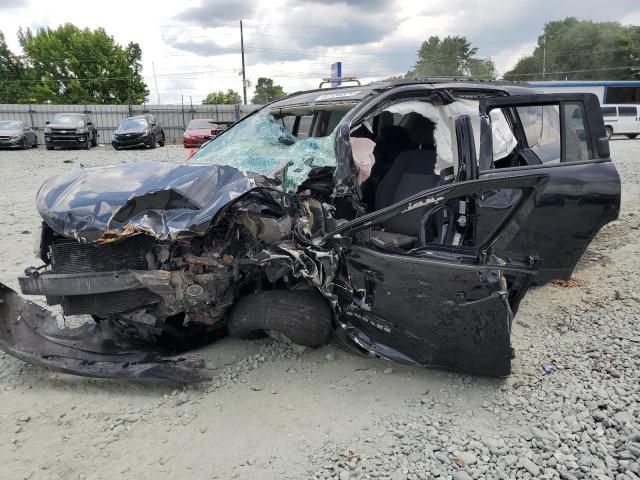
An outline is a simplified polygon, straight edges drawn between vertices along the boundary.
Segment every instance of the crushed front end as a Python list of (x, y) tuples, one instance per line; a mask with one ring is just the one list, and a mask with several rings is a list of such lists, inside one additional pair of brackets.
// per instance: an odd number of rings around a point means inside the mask
[[(60, 321), (45, 308), (23, 299), (4, 285), (0, 292), (4, 335), (0, 340), (0, 348), (27, 361), (70, 373), (103, 377), (129, 377), (152, 380), (198, 381), (206, 377), (201, 362), (171, 357), (226, 335), (229, 310), (241, 296), (264, 290), (320, 287), (325, 263), (337, 264), (331, 253), (317, 260), (296, 241), (329, 217), (320, 203), (310, 198), (302, 199), (267, 187), (267, 182), (258, 187), (253, 187), (220, 208), (202, 235), (186, 229), (165, 228), (169, 223), (181, 221), (170, 205), (158, 203), (154, 207), (166, 217), (153, 228), (148, 220), (151, 205), (145, 204), (145, 215), (136, 218), (135, 208), (130, 210), (128, 219), (118, 230), (103, 228), (100, 236), (91, 242), (63, 235), (65, 227), (45, 216), (37, 248), (42, 265), (28, 268), (19, 281), (22, 294), (45, 296), (48, 307), (58, 306), (65, 317), (80, 318), (86, 323), (77, 328), (59, 328)], [(96, 235), (89, 224), (76, 218), (70, 223), (83, 226), (85, 232)], [(155, 202), (165, 202), (170, 195), (155, 195)], [(313, 213), (323, 218), (310, 219)]]

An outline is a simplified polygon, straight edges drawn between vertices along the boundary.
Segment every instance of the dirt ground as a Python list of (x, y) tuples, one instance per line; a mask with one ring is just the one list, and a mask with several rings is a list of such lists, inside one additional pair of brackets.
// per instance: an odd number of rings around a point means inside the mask
[[(0, 352), (0, 479), (195, 479), (350, 478), (351, 473), (323, 464), (335, 462), (330, 453), (332, 446), (343, 446), (356, 453), (384, 441), (387, 420), (401, 416), (426, 415), (423, 400), (430, 397), (429, 414), (452, 422), (459, 434), (481, 436), (521, 435), (528, 428), (527, 419), (503, 407), (521, 384), (530, 386), (533, 392), (541, 381), (559, 382), (557, 388), (571, 382), (572, 374), (571, 347), (579, 350), (582, 338), (558, 325), (565, 319), (579, 322), (587, 307), (613, 313), (616, 301), (634, 293), (640, 279), (640, 213), (640, 142), (622, 139), (611, 141), (612, 154), (623, 181), (623, 202), (620, 220), (606, 227), (596, 238), (570, 282), (534, 288), (522, 304), (514, 329), (514, 346), (517, 353), (513, 375), (506, 379), (467, 377), (439, 371), (409, 367), (354, 356), (332, 345), (313, 351), (295, 348), (265, 340), (249, 342), (225, 339), (197, 352), (207, 361), (214, 381), (190, 388), (82, 378), (45, 371)], [(17, 289), (16, 276), (35, 262), (31, 233), (39, 221), (33, 202), (38, 188), (47, 177), (73, 168), (153, 159), (182, 160), (187, 150), (173, 146), (150, 151), (115, 151), (103, 146), (87, 151), (0, 151), (0, 281)], [(383, 472), (363, 474), (361, 478), (424, 478), (408, 469), (395, 476)], [(545, 416), (545, 399), (535, 393), (524, 400), (527, 406)], [(640, 339), (639, 310), (627, 305), (628, 311), (636, 320), (625, 335)], [(557, 371), (545, 378), (539, 364), (550, 361)], [(640, 356), (640, 343), (631, 342), (631, 355)], [(640, 415), (637, 401), (628, 408), (635, 415)], [(441, 478), (463, 478), (446, 470)], [(469, 470), (469, 478), (483, 478), (482, 474)], [(329, 474), (317, 473), (324, 468)]]

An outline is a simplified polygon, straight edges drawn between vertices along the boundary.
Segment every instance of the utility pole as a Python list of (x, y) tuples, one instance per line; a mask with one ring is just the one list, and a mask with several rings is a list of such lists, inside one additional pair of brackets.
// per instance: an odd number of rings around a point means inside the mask
[(243, 93), (243, 97), (244, 105), (248, 104), (247, 103), (246, 81), (245, 62), (244, 46), (243, 35), (243, 23), (240, 19), (240, 27), (241, 45), (242, 67), (242, 73)]
[(154, 62), (152, 62), (152, 66), (154, 78), (155, 86), (156, 90), (157, 100), (158, 105), (160, 105), (160, 97), (158, 87), (156, 74)]
[(544, 34), (543, 37), (543, 58), (542, 73), (542, 77), (543, 81), (545, 79), (546, 71), (546, 34)]

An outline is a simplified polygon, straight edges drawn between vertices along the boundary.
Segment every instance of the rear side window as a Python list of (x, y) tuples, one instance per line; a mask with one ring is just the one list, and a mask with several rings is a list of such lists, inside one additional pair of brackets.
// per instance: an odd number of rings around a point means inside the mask
[(635, 107), (618, 107), (619, 112), (619, 116), (624, 116), (633, 117), (637, 116), (637, 108)]
[(603, 117), (615, 117), (617, 114), (616, 107), (602, 107), (601, 110)]
[(561, 156), (561, 136), (559, 107), (556, 105), (538, 105), (534, 106), (520, 106), (516, 108), (526, 137), (527, 145), (536, 156), (544, 163), (560, 162)]
[[(593, 158), (589, 143), (589, 131), (587, 126), (585, 108), (583, 102), (563, 102), (559, 104), (522, 106), (516, 107), (526, 138), (527, 147), (543, 163), (549, 163), (570, 162), (588, 160)], [(564, 122), (564, 130), (562, 126), (561, 116)]]
[(588, 160), (592, 158), (589, 148), (588, 137), (588, 131), (585, 122), (586, 117), (583, 103), (568, 103), (561, 104), (564, 110), (565, 128), (564, 142), (565, 152), (565, 161), (569, 162), (573, 161)]

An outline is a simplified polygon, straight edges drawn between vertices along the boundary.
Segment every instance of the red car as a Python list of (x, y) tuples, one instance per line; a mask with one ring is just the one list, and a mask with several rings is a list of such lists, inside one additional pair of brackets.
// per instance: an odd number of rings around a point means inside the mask
[(183, 135), (183, 144), (185, 148), (198, 148), (215, 136), (222, 132), (223, 128), (210, 119), (192, 119), (189, 124)]

